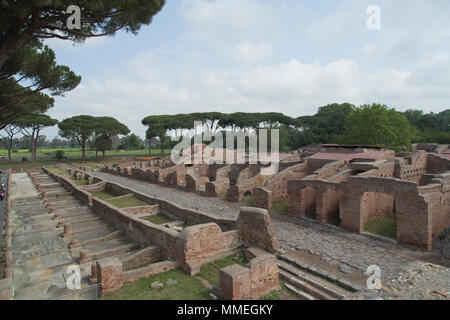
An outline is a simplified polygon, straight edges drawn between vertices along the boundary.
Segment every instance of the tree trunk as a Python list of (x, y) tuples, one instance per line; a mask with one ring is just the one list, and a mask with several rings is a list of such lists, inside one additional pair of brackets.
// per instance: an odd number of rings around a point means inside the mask
[(151, 144), (149, 141), (149, 146), (148, 150), (149, 152), (149, 156), (151, 156)]
[(164, 155), (164, 138), (162, 137), (160, 137), (161, 149), (161, 155)]
[(82, 142), (82, 157), (84, 160), (85, 156), (85, 151), (86, 139), (83, 139)]
[(35, 159), (36, 155), (36, 144), (34, 134), (31, 136), (32, 152), (31, 151), (32, 155), (32, 163), (35, 163), (36, 157)]
[(10, 158), (12, 158), (11, 155), (11, 150), (13, 146), (13, 138), (11, 135), (8, 147), (8, 158), (10, 163), (12, 159)]

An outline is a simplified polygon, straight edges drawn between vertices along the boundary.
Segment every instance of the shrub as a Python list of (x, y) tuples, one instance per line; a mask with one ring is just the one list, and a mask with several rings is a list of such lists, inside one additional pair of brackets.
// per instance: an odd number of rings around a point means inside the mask
[(60, 160), (64, 158), (64, 151), (62, 150), (57, 150), (55, 153), (55, 155), (56, 159)]

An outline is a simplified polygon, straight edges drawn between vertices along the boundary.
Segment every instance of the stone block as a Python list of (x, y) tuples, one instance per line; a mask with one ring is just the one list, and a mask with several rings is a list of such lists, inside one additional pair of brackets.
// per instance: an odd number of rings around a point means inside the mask
[(104, 296), (107, 292), (113, 292), (119, 290), (123, 285), (123, 280), (122, 263), (116, 258), (108, 257), (97, 261), (96, 267), (97, 271), (98, 280), (97, 280), (100, 285), (100, 296)]
[(226, 300), (247, 300), (251, 298), (250, 291), (251, 284), (250, 281), (250, 269), (239, 265), (236, 264), (220, 269), (220, 283), (222, 298)]

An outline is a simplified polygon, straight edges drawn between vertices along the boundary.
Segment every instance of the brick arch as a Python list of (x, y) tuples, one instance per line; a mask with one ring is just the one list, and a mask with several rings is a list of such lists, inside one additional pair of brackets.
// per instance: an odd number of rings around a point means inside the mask
[(423, 196), (419, 194), (418, 186), (413, 182), (382, 178), (371, 177), (367, 178), (354, 177), (350, 177), (340, 192), (340, 210), (344, 213), (341, 227), (356, 232), (363, 232), (365, 219), (367, 213), (363, 211), (366, 209), (363, 203), (365, 194), (370, 193), (386, 194), (396, 199), (397, 227), (397, 241), (403, 243), (429, 249), (432, 242), (431, 217), (429, 214), (429, 207), (428, 203)]

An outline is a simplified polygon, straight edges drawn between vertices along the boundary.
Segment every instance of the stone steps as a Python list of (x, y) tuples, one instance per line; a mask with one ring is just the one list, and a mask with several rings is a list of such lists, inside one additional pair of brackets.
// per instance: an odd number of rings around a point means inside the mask
[(296, 268), (300, 272), (306, 274), (310, 277), (324, 281), (343, 291), (344, 294), (351, 294), (358, 291), (362, 290), (361, 286), (339, 278), (334, 275), (329, 273), (324, 270), (320, 270), (301, 261), (285, 254), (283, 254), (278, 257), (281, 261), (290, 265)]
[(299, 289), (321, 300), (341, 300), (352, 294), (351, 292), (341, 287), (333, 280), (324, 278), (313, 274), (298, 267), (291, 262), (282, 261), (278, 262), (280, 277), (282, 278)]
[(102, 250), (103, 251), (92, 252), (92, 256), (94, 260), (97, 260), (117, 255), (126, 252), (139, 248), (141, 246), (137, 243), (132, 243), (124, 245), (113, 247), (113, 248)]
[(97, 238), (87, 240), (83, 241), (80, 242), (83, 247), (85, 247), (91, 245), (92, 245), (106, 241), (120, 238), (124, 236), (125, 234), (126, 233), (122, 230), (118, 230), (108, 234), (105, 236)]
[[(301, 296), (310, 296), (315, 298), (307, 300), (335, 300), (337, 299), (329, 295), (323, 291), (306, 282), (286, 271), (280, 268), (279, 273), (280, 277), (296, 288), (298, 292), (295, 292)], [(301, 294), (297, 293), (300, 292)]]
[(285, 286), (286, 288), (294, 293), (301, 298), (305, 300), (317, 300), (312, 296), (298, 289), (294, 286), (288, 283), (286, 283)]

